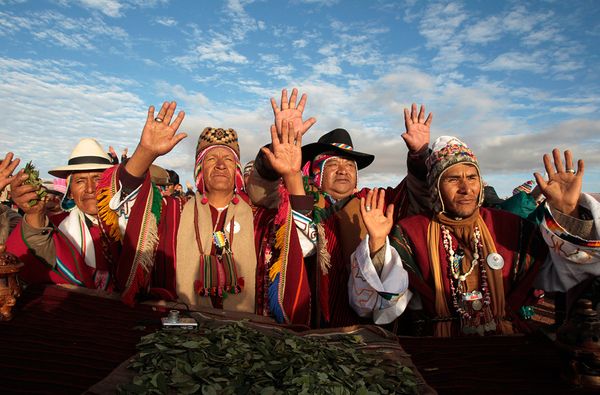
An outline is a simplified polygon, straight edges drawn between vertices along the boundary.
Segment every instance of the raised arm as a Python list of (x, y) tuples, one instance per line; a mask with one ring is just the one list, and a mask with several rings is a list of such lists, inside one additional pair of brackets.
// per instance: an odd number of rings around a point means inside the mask
[(385, 246), (387, 237), (393, 226), (393, 215), (394, 205), (390, 204), (384, 212), (385, 193), (385, 189), (375, 189), (369, 191), (366, 197), (361, 197), (360, 202), (360, 212), (369, 236), (369, 249), (372, 256)]
[(425, 118), (426, 111), (424, 105), (421, 105), (420, 109), (417, 113), (417, 105), (413, 102), (410, 112), (406, 107), (404, 110), (404, 115), (406, 132), (401, 135), (405, 142), (410, 152), (414, 153), (426, 148), (429, 144), (430, 140), (430, 127), (433, 116), (432, 112), (428, 114), (427, 118)]
[[(302, 163), (301, 147), (302, 137), (317, 120), (313, 117), (303, 120), (303, 115), (307, 100), (307, 95), (303, 94), (297, 104), (298, 90), (294, 88), (289, 99), (286, 88), (282, 90), (280, 103), (274, 98), (270, 99), (274, 117), (274, 122), (270, 129), (271, 143), (260, 151), (254, 163), (255, 170), (250, 177), (248, 188), (249, 195), (254, 203), (260, 206), (272, 207), (278, 199), (277, 186), (281, 177), (291, 195), (305, 195), (300, 171)], [(286, 136), (282, 136), (284, 127), (286, 128)], [(267, 152), (273, 154), (267, 157)]]
[(140, 177), (144, 175), (156, 158), (170, 152), (188, 134), (182, 133), (177, 134), (178, 129), (185, 115), (181, 110), (173, 120), (173, 116), (177, 106), (175, 102), (172, 102), (164, 102), (160, 110), (155, 117), (155, 106), (150, 106), (148, 110), (147, 119), (143, 129), (140, 141), (132, 156), (126, 163), (125, 168), (129, 174), (135, 177)]
[[(388, 194), (388, 200), (397, 203), (397, 215), (401, 218), (407, 215), (414, 214), (430, 210), (430, 202), (429, 191), (427, 183), (427, 170), (425, 162), (429, 154), (428, 146), (430, 141), (430, 129), (433, 117), (433, 113), (426, 114), (425, 106), (421, 105), (419, 111), (417, 105), (413, 103), (410, 110), (404, 108), (405, 132), (402, 136), (409, 151), (407, 157), (407, 175), (394, 192)], [(408, 207), (402, 204), (404, 190), (406, 190), (409, 204)]]
[(311, 117), (306, 120), (302, 119), (307, 100), (308, 98), (306, 94), (302, 94), (299, 102), (296, 103), (298, 92), (297, 88), (293, 88), (290, 98), (287, 97), (287, 89), (283, 89), (281, 95), (281, 100), (278, 105), (277, 101), (273, 98), (270, 99), (274, 115), (274, 122), (278, 133), (281, 133), (283, 121), (291, 121), (293, 124), (293, 129), (303, 136), (316, 122), (315, 118)]
[(564, 153), (565, 163), (564, 167), (561, 158), (561, 151), (555, 148), (552, 152), (554, 166), (548, 153), (543, 156), (544, 166), (549, 180), (545, 180), (540, 173), (534, 173), (536, 180), (550, 207), (572, 217), (579, 217), (578, 203), (582, 188), (582, 181), (584, 173), (584, 161), (579, 159), (576, 170), (573, 165), (573, 158), (571, 153), (568, 149)]
[(20, 159), (17, 158), (13, 159), (13, 152), (8, 152), (5, 157), (0, 164), (0, 192), (2, 192), (6, 186), (6, 185), (10, 184), (15, 177), (13, 174), (14, 171), (20, 162)]
[(281, 132), (279, 134), (275, 125), (271, 125), (271, 143), (270, 148), (264, 147), (261, 150), (268, 164), (275, 172), (281, 176), (289, 193), (293, 195), (303, 195), (304, 191), (301, 174), (302, 156), (301, 146), (302, 140), (302, 134), (298, 131), (294, 131), (294, 122), (290, 120), (282, 122)]
[(375, 324), (386, 324), (391, 322), (403, 313), (412, 295), (408, 289), (408, 274), (403, 267), (402, 261), (396, 250), (390, 247), (387, 237), (393, 225), (393, 205), (388, 206), (384, 215), (385, 191), (381, 189), (368, 192), (366, 198), (361, 198), (360, 212), (368, 232), (368, 237), (362, 240), (351, 257), (351, 272), (348, 282), (348, 293), (350, 305), (361, 317), (372, 317)]

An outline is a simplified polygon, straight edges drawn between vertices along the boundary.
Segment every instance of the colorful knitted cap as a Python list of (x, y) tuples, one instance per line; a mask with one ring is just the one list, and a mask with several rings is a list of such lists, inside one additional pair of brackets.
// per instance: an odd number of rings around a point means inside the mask
[(238, 142), (238, 137), (236, 131), (233, 129), (227, 129), (206, 127), (202, 132), (199, 137), (196, 150), (196, 159), (202, 151), (208, 147), (218, 145), (226, 146), (232, 149), (235, 153), (238, 159), (240, 156), (240, 150)]
[[(203, 161), (205, 156), (213, 149), (223, 147), (220, 145), (213, 145), (207, 147), (201, 151), (197, 154), (194, 171), (194, 175), (196, 184), (197, 191), (204, 196), (205, 193), (205, 187), (203, 167)], [(232, 148), (228, 146), (223, 146), (227, 149), (233, 154), (235, 159), (236, 165), (235, 177), (234, 182), (234, 192), (239, 194), (240, 192), (244, 190), (244, 180), (243, 180), (241, 164), (236, 152)]]
[(528, 194), (532, 192), (536, 184), (537, 183), (533, 180), (528, 180), (514, 189), (512, 193), (514, 195), (515, 195), (522, 191)]
[(476, 168), (480, 178), (481, 185), (479, 197), (479, 205), (483, 204), (483, 194), (484, 190), (477, 158), (471, 150), (466, 144), (456, 137), (450, 136), (441, 136), (432, 144), (432, 151), (427, 159), (426, 163), (428, 171), (428, 176), (427, 176), (434, 212), (444, 212), (443, 200), (439, 191), (439, 182), (443, 173), (449, 168), (457, 164), (471, 164)]

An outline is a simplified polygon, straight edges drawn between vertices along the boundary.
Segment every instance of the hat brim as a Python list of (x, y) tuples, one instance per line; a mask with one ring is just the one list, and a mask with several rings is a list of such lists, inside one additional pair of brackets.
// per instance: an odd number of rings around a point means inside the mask
[(307, 162), (313, 160), (318, 155), (327, 152), (339, 153), (342, 157), (348, 157), (356, 161), (359, 170), (369, 166), (374, 160), (374, 155), (346, 149), (329, 144), (316, 142), (305, 145), (302, 149), (302, 161), (303, 165)]
[(112, 167), (112, 164), (99, 164), (83, 164), (69, 165), (56, 168), (48, 171), (49, 174), (58, 178), (65, 179), (74, 172), (85, 171), (98, 171), (102, 172), (108, 168)]

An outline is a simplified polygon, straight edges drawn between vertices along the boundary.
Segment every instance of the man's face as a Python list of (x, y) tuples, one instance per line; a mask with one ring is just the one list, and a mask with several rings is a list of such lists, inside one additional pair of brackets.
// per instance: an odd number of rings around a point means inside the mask
[(452, 216), (465, 218), (474, 213), (478, 206), (481, 183), (478, 171), (475, 166), (468, 164), (456, 164), (447, 169), (441, 176), (439, 184), (440, 194), (444, 204), (445, 211)]
[(161, 192), (162, 196), (172, 196), (174, 191), (174, 185), (172, 184), (168, 184), (168, 185), (161, 187)]
[(327, 193), (337, 200), (350, 196), (354, 191), (356, 187), (357, 177), (357, 168), (355, 163), (353, 160), (346, 158), (334, 156), (327, 160), (323, 169), (321, 187), (322, 191)]
[(94, 172), (79, 172), (72, 174), (69, 189), (69, 195), (74, 201), (77, 207), (86, 214), (95, 215), (97, 214), (96, 190), (98, 182), (100, 179), (102, 172), (92, 171)]
[(224, 147), (218, 147), (210, 150), (203, 159), (203, 164), (204, 180), (207, 193), (219, 191), (224, 192), (233, 192), (235, 183), (236, 161), (234, 154), (228, 149)]

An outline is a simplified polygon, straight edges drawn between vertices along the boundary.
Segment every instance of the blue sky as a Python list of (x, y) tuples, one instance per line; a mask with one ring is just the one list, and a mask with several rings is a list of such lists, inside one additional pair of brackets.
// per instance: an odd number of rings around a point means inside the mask
[(74, 145), (82, 137), (95, 137), (106, 147), (135, 148), (149, 105), (175, 99), (187, 115), (181, 129), (190, 135), (171, 154), (156, 163), (177, 170), (183, 181), (191, 179), (196, 138), (205, 126), (234, 128), (239, 132), (243, 163), (253, 158), (260, 146), (267, 142), (272, 116), (269, 97), (278, 97), (282, 88), (296, 87), (310, 96), (305, 114), (318, 120), (304, 140), (310, 143), (332, 128), (343, 127), (351, 132), (357, 150), (376, 154), (376, 161), (359, 175), (361, 186), (394, 185), (405, 175), (406, 149), (400, 136), (404, 129), (402, 110), (413, 102), (424, 103), (434, 114), (432, 137), (451, 134), (461, 137), (477, 153), (485, 178), (503, 197), (542, 168), (541, 156), (555, 147), (572, 149), (575, 157), (586, 160), (585, 191), (600, 192), (600, 158), (597, 154), (600, 140), (600, 2), (592, 0), (570, 1), (467, 1), (463, 2), (294, 0), (290, 1), (44, 0), (0, 0), (0, 107), (5, 111), (0, 120), (2, 151), (12, 151), (25, 161), (33, 159), (46, 177), (48, 169), (65, 164)]

